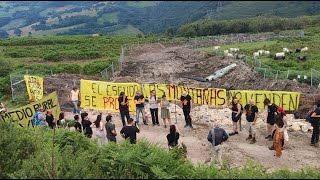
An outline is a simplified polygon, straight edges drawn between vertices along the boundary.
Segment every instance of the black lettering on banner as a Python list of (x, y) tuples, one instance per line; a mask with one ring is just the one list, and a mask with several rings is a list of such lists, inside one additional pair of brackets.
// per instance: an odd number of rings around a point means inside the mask
[[(283, 107), (287, 104), (285, 104), (285, 100), (284, 96), (287, 96), (289, 94), (283, 93), (282, 92), (281, 97), (282, 102), (281, 107)], [(291, 96), (290, 93), (289, 96)], [(289, 108), (290, 108), (290, 107), (289, 106)]]
[(177, 99), (176, 94), (177, 94), (176, 91), (176, 86), (174, 85), (168, 85), (170, 84), (167, 85), (168, 91), (168, 97), (172, 97), (172, 95), (174, 99)]
[(109, 87), (110, 86), (112, 85), (107, 84), (106, 86), (106, 90), (107, 94), (106, 92), (107, 96), (110, 96)]
[(95, 86), (96, 88), (96, 83), (92, 83), (91, 86), (92, 84), (91, 89), (94, 94), (96, 94), (98, 93), (94, 90), (96, 89)]
[(120, 91), (121, 92), (123, 92), (127, 93), (125, 91), (127, 90), (122, 86), (118, 86), (117, 89), (117, 91), (119, 94), (117, 94), (118, 97), (120, 95)]
[(57, 105), (53, 103), (53, 99), (50, 99), (46, 102), (48, 102), (48, 105), (50, 109), (51, 109), (57, 106)]
[(86, 95), (85, 96), (85, 101), (88, 101), (87, 105), (84, 106), (90, 107), (91, 103), (90, 102), (90, 98), (89, 100), (90, 96)]
[(207, 89), (203, 89), (203, 93), (202, 100), (204, 104), (211, 105), (211, 102), (209, 102), (209, 98), (210, 94), (209, 93), (211, 92), (208, 92), (213, 90), (211, 89), (205, 88)]
[(260, 103), (259, 100), (259, 96), (262, 96), (263, 94), (256, 93), (255, 96), (255, 103), (256, 105)]
[[(247, 91), (243, 92), (245, 93), (245, 103), (248, 104), (248, 94), (247, 96), (248, 92)], [(240, 101), (239, 100), (239, 102), (240, 102)]]
[(96, 85), (98, 86), (98, 94), (101, 95), (103, 95), (99, 92), (101, 92), (100, 89), (100, 84)]
[[(213, 105), (211, 104), (216, 104), (216, 97), (217, 93), (216, 95), (216, 89), (211, 89), (210, 94), (210, 104)], [(214, 99), (214, 103), (212, 103), (213, 101)]]
[[(196, 89), (196, 100), (197, 104), (203, 104), (202, 99), (202, 93), (201, 95), (202, 90), (200, 89)], [(200, 103), (199, 101), (200, 98)]]
[[(269, 97), (267, 96), (268, 94), (266, 92), (264, 95), (264, 98), (265, 96), (264, 100), (268, 98), (271, 102), (271, 94), (269, 92)], [(267, 108), (268, 105), (262, 104), (264, 105), (264, 109), (268, 109)]]
[(31, 117), (33, 116), (33, 113), (31, 108), (30, 107), (26, 107), (25, 112), (26, 112), (26, 116), (30, 118)]
[(2, 121), (6, 122), (6, 119), (10, 119), (11, 117), (12, 116), (8, 113), (3, 113), (5, 114), (0, 114), (1, 116)]
[[(159, 96), (159, 98), (162, 98), (162, 95), (165, 95), (165, 90), (162, 89), (162, 88), (160, 88), (161, 86), (157, 84), (156, 88), (158, 89), (156, 91), (157, 92), (157, 96)], [(161, 93), (158, 93), (160, 91)], [(161, 93), (163, 93), (161, 94)], [(158, 94), (160, 94), (158, 95)]]
[(117, 95), (118, 93), (116, 88), (118, 87), (116, 85), (112, 85), (112, 87), (113, 95)]
[(290, 94), (289, 106), (289, 110), (290, 112), (292, 106), (295, 111), (297, 108), (297, 104), (298, 100), (297, 99), (297, 95), (296, 98), (296, 102), (292, 96), (292, 94)]
[(37, 111), (40, 105), (38, 104), (34, 104), (33, 107), (35, 111)]
[(24, 117), (23, 111), (22, 113), (20, 110), (17, 110), (13, 112), (14, 114), (15, 112), (19, 120), (20, 121), (25, 118)]
[(93, 103), (96, 101), (94, 101), (96, 98), (96, 96), (92, 96), (92, 106), (95, 107), (96, 107), (96, 104)]
[(226, 101), (225, 96), (222, 97), (220, 96), (219, 95), (221, 91), (224, 95), (224, 90), (218, 89), (220, 90), (216, 90), (216, 89), (214, 90), (218, 93), (216, 93), (217, 95), (217, 99), (222, 99), (224, 101), (221, 103), (217, 104), (218, 100), (216, 100), (215, 106), (216, 105), (225, 105)]
[(45, 100), (43, 103), (42, 101), (42, 106), (44, 110), (47, 110), (48, 109), (47, 104), (47, 102)]

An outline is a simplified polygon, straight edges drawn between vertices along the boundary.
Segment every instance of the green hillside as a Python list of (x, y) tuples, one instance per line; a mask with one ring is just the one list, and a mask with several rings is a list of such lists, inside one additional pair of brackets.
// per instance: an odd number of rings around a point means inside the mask
[[(132, 27), (145, 34), (154, 33), (162, 33), (166, 30), (172, 28), (175, 30), (184, 24), (191, 23), (209, 17), (216, 20), (235, 19), (262, 16), (270, 16), (293, 17), (305, 15), (315, 15), (320, 14), (320, 3), (317, 1), (223, 1), (104, 1), (12, 1), (2, 1), (0, 5), (0, 37), (5, 37), (20, 36), (20, 33), (13, 33), (17, 28), (25, 32), (21, 36), (29, 36), (30, 32), (33, 36), (54, 35), (58, 34), (62, 35), (93, 34), (99, 33), (106, 34), (115, 34), (112, 32), (126, 32), (127, 25)], [(47, 31), (49, 32), (36, 33), (36, 31)], [(63, 29), (63, 31), (59, 30), (57, 34), (55, 29)]]

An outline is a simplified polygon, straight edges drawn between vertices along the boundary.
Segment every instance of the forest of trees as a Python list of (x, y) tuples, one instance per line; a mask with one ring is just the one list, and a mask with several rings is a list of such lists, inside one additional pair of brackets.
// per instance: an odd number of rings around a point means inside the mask
[(243, 19), (231, 20), (227, 20), (217, 21), (212, 19), (208, 19), (188, 24), (181, 26), (176, 33), (177, 36), (190, 37), (198, 36), (217, 35), (235, 33), (250, 33), (267, 32), (271, 32), (279, 30), (283, 30), (302, 29), (307, 26), (320, 25), (320, 16), (310, 16), (312, 17), (305, 16), (294, 18), (270, 17), (263, 16), (259, 16), (259, 17)]

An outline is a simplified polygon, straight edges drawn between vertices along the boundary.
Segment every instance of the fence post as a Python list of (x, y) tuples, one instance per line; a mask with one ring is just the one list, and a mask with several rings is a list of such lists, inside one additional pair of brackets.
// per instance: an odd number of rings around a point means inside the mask
[(278, 76), (279, 71), (278, 69), (277, 71), (276, 78), (275, 77), (276, 81)]
[(12, 75), (10, 73), (10, 77), (11, 87), (12, 97), (12, 101), (14, 101), (14, 95), (13, 91), (14, 91), (12, 84)]
[(312, 79), (313, 79), (312, 75), (312, 71), (313, 69), (311, 67), (311, 86), (313, 86), (313, 84)]
[(287, 75), (287, 79), (289, 79), (289, 71), (288, 69)]
[(114, 64), (113, 61), (111, 66), (112, 72), (112, 76), (113, 78), (114, 70)]
[(266, 73), (266, 69), (265, 67), (264, 78), (265, 80)]

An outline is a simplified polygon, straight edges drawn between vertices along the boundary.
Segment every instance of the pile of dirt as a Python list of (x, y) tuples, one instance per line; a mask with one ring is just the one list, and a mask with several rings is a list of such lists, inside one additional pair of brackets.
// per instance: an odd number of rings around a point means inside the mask
[[(218, 88), (223, 88), (229, 90), (259, 90), (282, 91), (292, 91), (301, 92), (300, 104), (298, 111), (294, 113), (296, 118), (305, 118), (306, 111), (312, 107), (313, 101), (319, 98), (316, 94), (320, 94), (320, 90), (309, 86), (309, 85), (289, 80), (275, 80), (263, 79), (259, 73), (242, 61), (227, 57), (210, 57), (205, 53), (201, 51), (195, 51), (184, 46), (163, 45), (159, 43), (155, 43), (153, 44), (145, 44), (133, 48), (129, 51), (124, 63), (122, 71), (114, 76), (114, 82), (127, 82), (169, 84), (173, 84), (192, 87), (198, 87), (207, 88), (211, 87)], [(234, 63), (238, 65), (222, 77), (214, 81), (208, 82), (201, 81), (216, 71)]]
[(78, 86), (76, 87), (80, 88), (80, 80), (83, 79), (95, 80), (99, 80), (99, 78), (95, 76), (82, 75), (74, 74), (55, 74), (57, 75), (48, 76), (44, 78), (44, 95), (50, 94), (52, 92), (56, 91), (58, 95), (60, 106), (62, 111), (71, 111), (73, 106), (69, 100), (69, 96), (70, 92), (71, 91), (73, 86)]

